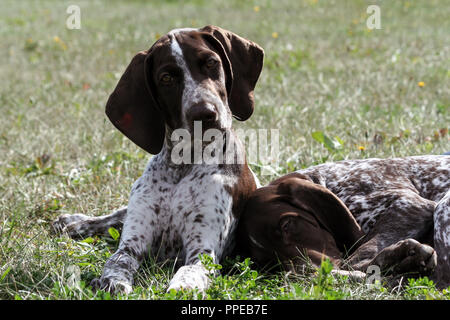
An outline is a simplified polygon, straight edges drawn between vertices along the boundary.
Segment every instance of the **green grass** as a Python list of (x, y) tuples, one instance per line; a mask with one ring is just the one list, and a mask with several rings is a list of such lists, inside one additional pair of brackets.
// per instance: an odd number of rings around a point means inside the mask
[[(126, 203), (131, 185), (141, 173), (149, 156), (120, 134), (105, 117), (103, 105), (135, 52), (148, 48), (158, 36), (174, 28), (216, 24), (259, 43), (266, 51), (265, 65), (256, 90), (256, 110), (251, 119), (244, 123), (234, 122), (234, 128), (279, 128), (281, 141), (279, 164), (272, 168), (278, 175), (260, 177), (264, 184), (279, 175), (326, 161), (360, 158), (439, 154), (449, 150), (450, 58), (448, 38), (450, 7), (445, 0), (375, 1), (351, 0), (327, 1), (318, 0), (204, 1), (75, 1), (81, 8), (81, 30), (69, 30), (65, 27), (67, 6), (75, 2), (1, 0), (0, 25), (0, 79), (0, 196), (0, 299), (175, 299), (198, 298), (194, 292), (166, 293), (167, 284), (174, 271), (173, 260), (162, 263), (146, 262), (137, 275), (132, 295), (114, 297), (102, 292), (93, 293), (86, 284), (101, 273), (104, 262), (113, 253), (118, 242), (106, 237), (78, 241), (51, 235), (49, 223), (60, 214), (80, 212), (96, 215), (106, 214)], [(248, 260), (226, 260), (219, 277), (215, 277), (206, 299), (449, 299), (448, 291), (437, 291), (427, 279), (404, 281), (402, 286), (360, 284), (328, 273), (326, 267), (320, 272), (302, 276), (283, 273), (269, 274), (256, 271)], [(370, 31), (366, 28), (366, 7), (375, 2), (381, 6), (382, 29)], [(79, 267), (81, 283), (74, 287), (68, 286), (69, 268)], [(250, 163), (256, 173), (260, 174), (260, 163)]]

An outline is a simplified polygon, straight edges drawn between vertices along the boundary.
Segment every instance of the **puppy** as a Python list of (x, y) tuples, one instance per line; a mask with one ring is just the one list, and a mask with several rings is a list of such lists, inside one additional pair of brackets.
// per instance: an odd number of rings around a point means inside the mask
[(302, 256), (310, 259), (313, 264), (318, 265), (324, 257), (328, 257), (337, 268), (365, 271), (371, 265), (378, 265), (382, 271), (389, 271), (395, 274), (410, 272), (422, 275), (432, 275), (440, 286), (449, 286), (450, 280), (450, 156), (422, 156), (388, 159), (367, 159), (323, 164), (289, 174), (254, 192), (248, 201), (240, 222), (239, 231), (240, 246), (259, 264), (271, 264), (279, 260), (286, 267), (295, 269), (303, 266)]

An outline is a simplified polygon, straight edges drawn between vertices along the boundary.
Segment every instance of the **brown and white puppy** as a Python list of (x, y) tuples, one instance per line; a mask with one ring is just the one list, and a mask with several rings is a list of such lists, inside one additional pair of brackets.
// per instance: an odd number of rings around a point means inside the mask
[[(83, 237), (106, 232), (110, 226), (123, 226), (119, 248), (107, 261), (101, 277), (91, 282), (94, 287), (113, 291), (118, 289), (129, 293), (132, 289), (133, 277), (143, 259), (149, 252), (159, 260), (177, 258), (181, 265), (169, 285), (169, 289), (194, 288), (205, 290), (208, 285), (208, 273), (199, 260), (199, 254), (208, 254), (217, 262), (232, 249), (237, 221), (245, 201), (249, 195), (256, 187), (255, 179), (245, 160), (245, 150), (231, 128), (232, 117), (242, 121), (250, 117), (254, 109), (253, 91), (263, 65), (263, 50), (256, 44), (229, 31), (213, 26), (197, 29), (176, 29), (161, 37), (149, 50), (140, 52), (133, 58), (107, 102), (106, 112), (111, 121), (121, 132), (146, 151), (156, 155), (152, 157), (142, 175), (132, 186), (128, 207), (102, 217), (90, 217), (78, 214), (61, 216), (54, 224), (55, 229), (61, 229), (75, 237)], [(221, 134), (223, 143), (217, 151), (228, 150), (227, 158), (207, 164), (202, 157), (209, 144), (205, 144), (201, 137), (195, 138), (196, 123), (201, 123), (200, 136), (210, 128)], [(178, 140), (186, 133), (190, 138), (184, 141), (190, 143), (188, 148), (176, 149)], [(194, 148), (200, 138), (200, 151)]]
[(407, 273), (432, 274), (440, 286), (450, 286), (450, 156), (419, 156), (389, 159), (369, 159), (328, 163), (301, 170), (278, 179), (266, 186), (255, 191), (248, 201), (239, 225), (239, 244), (247, 250), (248, 254), (261, 264), (281, 262), (287, 267), (300, 267), (304, 262), (305, 256), (318, 266), (324, 257), (329, 257), (337, 268), (366, 271), (369, 266), (376, 265), (383, 271), (389, 271), (395, 274)]

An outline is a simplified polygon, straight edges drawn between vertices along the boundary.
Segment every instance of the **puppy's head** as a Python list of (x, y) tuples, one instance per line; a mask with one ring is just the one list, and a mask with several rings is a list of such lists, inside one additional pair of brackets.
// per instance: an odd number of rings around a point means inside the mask
[(263, 51), (258, 45), (231, 32), (214, 26), (207, 26), (200, 29), (176, 29), (161, 37), (149, 50), (140, 52), (133, 58), (109, 99), (106, 106), (106, 113), (114, 125), (131, 140), (148, 152), (155, 154), (161, 150), (164, 140), (166, 126), (172, 130), (183, 128), (192, 132), (195, 121), (201, 121), (203, 129), (213, 128), (222, 129), (230, 129), (232, 116), (239, 120), (244, 121), (250, 117), (254, 108), (253, 91), (263, 65)]
[(304, 263), (305, 255), (314, 265), (319, 265), (323, 257), (329, 257), (333, 261), (341, 258), (343, 253), (350, 249), (363, 234), (359, 226), (345, 205), (329, 190), (306, 179), (301, 175), (294, 173), (279, 179), (267, 186), (256, 190), (249, 199), (240, 220), (239, 233), (239, 244), (258, 263), (263, 265), (272, 264), (280, 261), (290, 270), (293, 262), (296, 267)]

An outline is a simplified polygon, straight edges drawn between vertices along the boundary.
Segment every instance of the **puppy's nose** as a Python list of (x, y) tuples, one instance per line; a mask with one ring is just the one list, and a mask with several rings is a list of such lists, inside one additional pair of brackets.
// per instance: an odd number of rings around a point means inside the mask
[(216, 111), (215, 110), (214, 106), (208, 103), (197, 103), (190, 107), (187, 117), (191, 121), (213, 122), (217, 121), (218, 116)]

